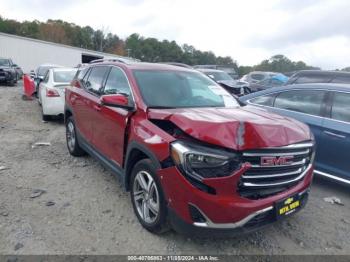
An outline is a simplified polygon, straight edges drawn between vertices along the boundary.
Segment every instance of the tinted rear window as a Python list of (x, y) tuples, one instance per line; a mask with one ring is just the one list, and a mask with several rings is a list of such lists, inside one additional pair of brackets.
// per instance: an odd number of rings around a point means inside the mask
[(336, 77), (330, 82), (335, 83), (341, 83), (350, 84), (350, 76), (338, 76)]
[(54, 82), (67, 83), (71, 82), (73, 79), (76, 73), (76, 69), (72, 70), (61, 71), (54, 71)]
[(37, 75), (40, 76), (45, 76), (47, 73), (49, 69), (53, 68), (55, 67), (49, 66), (45, 66), (43, 67), (39, 67)]

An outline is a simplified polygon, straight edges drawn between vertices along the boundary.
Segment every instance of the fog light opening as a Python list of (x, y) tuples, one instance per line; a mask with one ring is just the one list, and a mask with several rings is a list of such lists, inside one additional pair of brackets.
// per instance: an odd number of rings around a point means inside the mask
[(205, 218), (199, 210), (194, 206), (190, 204), (189, 205), (189, 209), (190, 215), (193, 221), (194, 222), (203, 223), (207, 222)]

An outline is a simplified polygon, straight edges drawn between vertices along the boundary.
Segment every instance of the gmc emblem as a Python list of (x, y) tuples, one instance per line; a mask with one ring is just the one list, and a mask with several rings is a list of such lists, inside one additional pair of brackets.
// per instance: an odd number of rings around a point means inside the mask
[(261, 157), (261, 166), (274, 166), (285, 165), (289, 165), (293, 163), (293, 161), (292, 161), (294, 157), (292, 156), (282, 156), (278, 157), (272, 156), (274, 157)]

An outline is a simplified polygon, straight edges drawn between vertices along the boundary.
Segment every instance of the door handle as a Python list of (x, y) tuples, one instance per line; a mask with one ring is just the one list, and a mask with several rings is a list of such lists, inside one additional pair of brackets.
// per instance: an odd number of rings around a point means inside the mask
[(346, 136), (338, 134), (328, 131), (324, 131), (325, 134), (335, 137), (343, 139), (347, 138), (346, 137)]
[(100, 111), (101, 109), (101, 105), (97, 105), (99, 104), (93, 106), (93, 107), (96, 111)]

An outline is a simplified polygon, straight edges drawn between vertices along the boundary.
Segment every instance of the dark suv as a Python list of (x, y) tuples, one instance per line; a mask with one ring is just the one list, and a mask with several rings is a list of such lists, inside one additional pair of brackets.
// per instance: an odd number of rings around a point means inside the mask
[(18, 79), (20, 77), (18, 72), (16, 71), (20, 69), (17, 65), (13, 63), (11, 59), (5, 58), (0, 58), (0, 82), (5, 82), (12, 86), (16, 84)]
[(65, 92), (66, 105), (65, 109), (66, 139), (69, 152), (74, 156), (81, 156), (86, 152), (93, 156), (120, 177), (126, 189), (130, 191), (132, 204), (136, 215), (141, 224), (148, 230), (155, 233), (163, 232), (170, 225), (176, 230), (184, 233), (241, 232), (249, 231), (294, 213), (305, 205), (313, 175), (314, 141), (309, 129), (305, 124), (249, 106), (243, 107), (223, 88), (201, 73), (194, 70), (161, 64), (110, 62), (106, 61), (89, 65), (78, 72), (70, 87)]
[(298, 84), (319, 83), (333, 83), (350, 84), (350, 74), (349, 72), (337, 71), (332, 71), (312, 70), (303, 70), (297, 72), (290, 77), (286, 84), (286, 85), (293, 84)]

